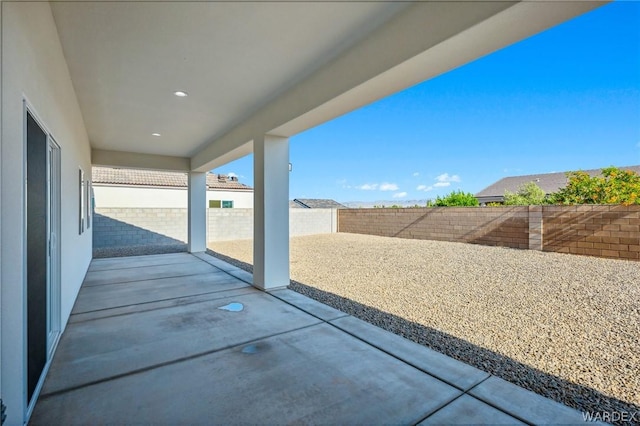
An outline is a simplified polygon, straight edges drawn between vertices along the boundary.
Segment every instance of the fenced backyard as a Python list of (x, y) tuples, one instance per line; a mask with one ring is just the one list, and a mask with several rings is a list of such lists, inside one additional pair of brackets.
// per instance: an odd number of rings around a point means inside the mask
[[(414, 239), (445, 241), (584, 255), (617, 259), (640, 260), (640, 205), (580, 205), (576, 206), (523, 206), (509, 207), (362, 209), (290, 209), (290, 236), (298, 236), (342, 232)], [(94, 250), (116, 247), (149, 245), (183, 247), (186, 240), (187, 228), (187, 209), (133, 208), (105, 208), (94, 211)], [(207, 241), (211, 242), (253, 238), (253, 209), (207, 209)]]

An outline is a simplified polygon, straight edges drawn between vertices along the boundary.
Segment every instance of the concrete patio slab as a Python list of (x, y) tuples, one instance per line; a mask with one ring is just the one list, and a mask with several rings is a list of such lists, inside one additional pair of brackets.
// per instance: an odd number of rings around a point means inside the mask
[(202, 252), (192, 253), (193, 256), (210, 264), (216, 267), (225, 271), (238, 271), (242, 269), (229, 263), (212, 256), (206, 253)]
[(88, 272), (99, 271), (114, 269), (120, 269), (137, 267), (154, 266), (184, 263), (196, 263), (198, 260), (188, 253), (170, 253), (172, 254), (156, 255), (150, 255), (115, 258), (105, 258), (93, 260), (89, 268)]
[(325, 321), (329, 321), (349, 315), (347, 314), (296, 292), (288, 289), (283, 289), (279, 290), (271, 291), (270, 294), (312, 315)]
[(160, 256), (149, 256), (146, 265), (123, 258), (102, 261), (109, 269), (90, 271), (59, 345), (31, 420), (31, 424), (129, 424), (293, 423), (364, 424), (519, 423), (582, 422), (580, 413), (343, 313), (289, 290), (260, 291), (228, 273), (241, 273), (231, 268), (218, 269), (219, 261), (203, 261), (204, 253), (193, 262), (163, 263)]
[(230, 275), (242, 280), (248, 284), (253, 285), (253, 275), (250, 273), (242, 269), (223, 261), (203, 252), (199, 253), (193, 253), (193, 257), (194, 256), (201, 260), (226, 272)]
[(470, 396), (465, 394), (439, 410), (418, 425), (468, 425), (491, 424), (525, 425), (526, 424), (509, 415)]
[(247, 284), (252, 285), (253, 283), (253, 275), (250, 273), (246, 271), (239, 269), (235, 269), (237, 270), (230, 270), (224, 271), (228, 274), (247, 283)]
[[(71, 316), (68, 324), (72, 324), (82, 322), (104, 318), (112, 317), (134, 313), (138, 313), (160, 309), (179, 306), (185, 306), (190, 304), (219, 299), (222, 296), (217, 292), (212, 292), (203, 294), (163, 300), (106, 309), (75, 314)], [(247, 285), (237, 289), (225, 290), (223, 297), (231, 297), (255, 293), (256, 289)]]
[(348, 424), (414, 424), (458, 396), (460, 391), (325, 324), (320, 324), (177, 363), (167, 365), (42, 399), (38, 402), (31, 424), (129, 423), (134, 420), (152, 424), (278, 424), (301, 423)]
[(144, 303), (148, 302), (222, 291), (239, 288), (248, 287), (246, 283), (235, 278), (222, 271), (217, 271), (196, 275), (166, 278), (113, 284), (108, 286), (100, 285), (82, 287), (73, 309), (74, 314)]
[(418, 344), (402, 337), (379, 328), (352, 316), (348, 316), (329, 322), (337, 327), (410, 364), (417, 368), (430, 374), (464, 391), (469, 389), (488, 378), (489, 374), (476, 368)]
[[(43, 395), (100, 381), (163, 364), (224, 348), (318, 323), (319, 320), (264, 293), (255, 290), (250, 294), (224, 298), (224, 292), (218, 294), (218, 299), (186, 305), (110, 317), (69, 325), (62, 339), (43, 390)], [(241, 312), (230, 312), (219, 308), (234, 302), (244, 305)]]
[(527, 390), (499, 378), (493, 376), (472, 389), (467, 393), (528, 423), (537, 425), (550, 424), (571, 424), (588, 423), (580, 412), (576, 410)]
[(111, 284), (145, 280), (193, 275), (212, 272), (216, 272), (218, 269), (204, 262), (190, 262), (186, 263), (136, 267), (132, 268), (130, 267), (100, 271), (92, 271), (87, 273), (83, 286), (89, 286)]

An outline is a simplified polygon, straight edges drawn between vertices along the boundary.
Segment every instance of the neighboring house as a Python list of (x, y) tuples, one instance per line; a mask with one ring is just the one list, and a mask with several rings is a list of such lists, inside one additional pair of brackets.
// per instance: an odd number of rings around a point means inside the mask
[[(489, 203), (503, 203), (505, 190), (515, 194), (522, 185), (531, 182), (536, 183), (547, 195), (556, 192), (567, 184), (567, 172), (550, 173), (529, 175), (505, 177), (501, 179), (475, 194), (476, 197), (481, 205)], [(640, 165), (620, 167), (623, 170), (630, 170), (640, 174)], [(582, 170), (592, 176), (597, 176), (601, 174), (601, 169), (593, 169), (589, 170)]]
[[(98, 167), (92, 167), (92, 175), (95, 203), (95, 208), (125, 207), (148, 208), (186, 208), (188, 200), (187, 177), (186, 173), (167, 172), (133, 169)], [(253, 188), (239, 182), (237, 177), (208, 173), (206, 177), (207, 191), (206, 199), (208, 208), (253, 208)]]
[(333, 200), (329, 199), (295, 199), (290, 202), (290, 208), (310, 208), (317, 209), (321, 208), (326, 209), (326, 208), (337, 209), (344, 209), (348, 207)]

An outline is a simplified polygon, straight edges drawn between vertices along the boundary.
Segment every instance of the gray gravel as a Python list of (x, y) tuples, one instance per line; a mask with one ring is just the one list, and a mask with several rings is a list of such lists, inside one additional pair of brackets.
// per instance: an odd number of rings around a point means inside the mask
[[(640, 262), (607, 259), (445, 242), (402, 239), (341, 233), (291, 238), (291, 288), (341, 310), (475, 366), (533, 391), (584, 411), (640, 412)], [(210, 244), (216, 255), (248, 270), (252, 261), (252, 241), (244, 240)]]

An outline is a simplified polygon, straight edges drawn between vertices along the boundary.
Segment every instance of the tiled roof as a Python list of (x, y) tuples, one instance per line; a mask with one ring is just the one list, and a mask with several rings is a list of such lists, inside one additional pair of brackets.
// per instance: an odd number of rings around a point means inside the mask
[[(551, 173), (530, 175), (506, 177), (499, 180), (476, 194), (476, 197), (480, 199), (494, 198), (498, 198), (502, 199), (506, 190), (515, 193), (521, 185), (531, 182), (534, 182), (548, 194), (555, 192), (567, 184), (567, 179), (566, 172), (560, 172), (558, 173)], [(633, 166), (619, 167), (623, 170), (630, 170), (640, 174), (640, 165)], [(601, 169), (594, 169), (590, 170), (583, 170), (591, 176), (596, 176), (601, 174)]]
[(207, 173), (207, 184), (208, 188), (213, 189), (223, 189), (246, 190), (254, 190), (249, 186), (241, 183), (237, 181), (237, 178), (224, 175), (220, 175), (211, 173)]
[[(126, 185), (156, 187), (167, 187), (186, 188), (188, 182), (186, 173), (168, 172), (144, 170), (101, 167), (92, 167), (92, 178), (94, 184), (115, 185)], [(237, 181), (237, 179), (224, 175), (209, 173), (207, 175), (207, 185), (209, 189), (244, 190), (252, 190), (252, 188)]]
[[(333, 200), (329, 199), (294, 199), (293, 202), (290, 202), (290, 207), (313, 208), (325, 208), (344, 209), (348, 207)], [(293, 204), (297, 204), (297, 206), (293, 206)]]

